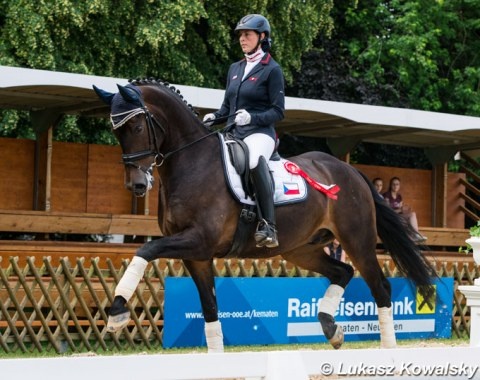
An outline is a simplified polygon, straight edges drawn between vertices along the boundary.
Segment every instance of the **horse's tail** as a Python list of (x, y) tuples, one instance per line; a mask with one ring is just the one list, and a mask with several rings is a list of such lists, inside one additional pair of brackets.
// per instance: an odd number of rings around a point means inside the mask
[(397, 214), (378, 193), (368, 178), (362, 173), (360, 173), (369, 186), (375, 203), (377, 233), (383, 243), (385, 248), (390, 254), (398, 270), (404, 275), (414, 281), (419, 288), (420, 293), (427, 299), (433, 294), (433, 288), (431, 282), (431, 277), (437, 277), (436, 271), (427, 259), (423, 255), (420, 248), (411, 238), (416, 234), (409, 222)]

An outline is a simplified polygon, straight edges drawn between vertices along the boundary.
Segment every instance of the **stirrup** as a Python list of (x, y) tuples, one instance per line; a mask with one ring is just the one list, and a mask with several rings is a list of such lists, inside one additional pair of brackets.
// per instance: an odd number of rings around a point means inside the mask
[(276, 228), (274, 224), (269, 223), (265, 220), (261, 220), (258, 225), (254, 236), (256, 243), (256, 247), (261, 247), (265, 246), (268, 248), (274, 248), (280, 246), (278, 241)]

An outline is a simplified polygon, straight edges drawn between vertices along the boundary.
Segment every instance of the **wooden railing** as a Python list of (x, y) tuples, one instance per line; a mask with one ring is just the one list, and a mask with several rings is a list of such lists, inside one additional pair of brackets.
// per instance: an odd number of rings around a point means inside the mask
[(0, 210), (0, 231), (5, 232), (48, 233), (79, 234), (95, 234), (108, 235), (113, 234), (128, 235), (151, 236), (160, 236), (161, 232), (159, 228), (156, 216), (140, 215), (118, 215), (112, 214), (78, 213), (34, 211)]
[[(77, 213), (34, 211), (0, 210), (0, 231), (5, 232), (46, 233), (111, 235), (113, 234), (146, 236), (157, 237), (162, 235), (158, 223), (156, 216), (121, 214), (123, 215), (105, 214)], [(420, 232), (429, 239), (426, 244), (436, 246), (462, 246), (468, 235), (468, 230), (462, 229), (427, 227), (421, 227)]]
[[(131, 348), (154, 349), (162, 347), (164, 286), (165, 276), (179, 277), (188, 276), (188, 272), (181, 262), (176, 260), (156, 260), (149, 265), (144, 277), (128, 305), (133, 317), (129, 326), (120, 333), (111, 334), (106, 331), (107, 312), (112, 301), (115, 287), (128, 265), (128, 260), (122, 259), (118, 265), (109, 257), (102, 257), (99, 251), (96, 257), (67, 257), (53, 258), (49, 256), (3, 257), (0, 269), (0, 345), (5, 352), (38, 352), (53, 351), (58, 353), (88, 351), (101, 352)], [(241, 277), (310, 277), (319, 275), (301, 269), (286, 262), (280, 256), (271, 259), (251, 260), (221, 259), (214, 261), (213, 269), (216, 276)], [(454, 252), (435, 253), (429, 256), (440, 277), (454, 277), (456, 287), (460, 284), (471, 284), (480, 274), (471, 256)], [(458, 337), (468, 336), (470, 325), (469, 310), (462, 294), (455, 290), (451, 331)], [(389, 255), (378, 252), (378, 259), (387, 277), (397, 277), (398, 272)]]
[[(117, 334), (111, 334), (106, 331), (106, 324), (108, 308), (112, 300), (115, 287), (140, 244), (96, 243), (60, 241), (18, 241), (0, 240), (0, 346), (6, 352), (48, 351), (63, 352), (120, 350), (131, 347), (153, 349), (162, 346), (164, 280), (166, 276), (187, 276), (188, 272), (180, 261), (170, 260), (157, 260), (151, 264), (129, 305), (134, 317), (128, 328)], [(30, 233), (40, 233), (128, 234), (146, 236), (160, 236), (156, 218), (152, 216), (97, 214), (84, 214), (30, 211), (10, 211), (0, 210), (0, 230)], [(453, 276), (456, 284), (473, 284), (473, 279), (480, 276), (471, 256), (459, 253), (457, 248), (464, 245), (469, 231), (462, 229), (432, 228), (420, 228), (432, 250), (426, 253), (435, 266), (439, 276)], [(216, 276), (257, 277), (297, 277), (318, 275), (291, 265), (278, 256), (268, 260), (216, 260), (213, 268)], [(457, 337), (466, 336), (469, 331), (469, 311), (462, 293), (456, 291), (454, 295), (452, 330)], [(386, 275), (396, 277), (398, 273), (389, 255), (379, 249), (377, 257)]]

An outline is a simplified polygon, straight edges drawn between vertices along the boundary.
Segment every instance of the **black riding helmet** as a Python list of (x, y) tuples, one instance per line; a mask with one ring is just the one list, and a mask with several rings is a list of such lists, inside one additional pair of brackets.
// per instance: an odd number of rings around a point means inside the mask
[(263, 51), (268, 51), (271, 46), (271, 37), (270, 39), (271, 30), (269, 22), (265, 17), (259, 14), (250, 14), (241, 18), (237, 25), (235, 29), (235, 35), (241, 30), (254, 30), (260, 35), (261, 33), (265, 33), (265, 38), (258, 43), (261, 43)]

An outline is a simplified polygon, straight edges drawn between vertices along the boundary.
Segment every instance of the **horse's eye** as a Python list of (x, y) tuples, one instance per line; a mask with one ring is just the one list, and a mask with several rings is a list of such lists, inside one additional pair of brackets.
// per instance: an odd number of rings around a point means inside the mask
[(143, 127), (143, 125), (138, 124), (140, 125), (135, 125), (134, 129), (133, 127), (133, 131), (136, 135), (137, 134), (143, 133), (142, 132), (144, 128)]

